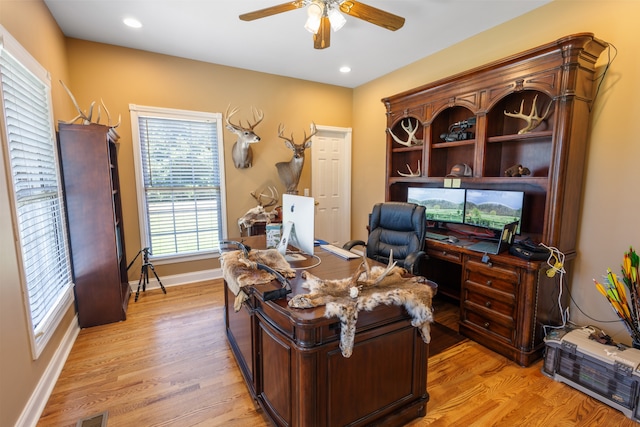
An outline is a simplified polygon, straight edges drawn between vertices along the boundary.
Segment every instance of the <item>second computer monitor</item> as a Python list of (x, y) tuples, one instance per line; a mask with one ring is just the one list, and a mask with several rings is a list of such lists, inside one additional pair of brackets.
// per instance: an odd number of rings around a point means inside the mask
[(465, 212), (464, 220), (465, 224), (484, 227), (495, 230), (501, 230), (505, 224), (517, 221), (519, 222), (517, 233), (519, 233), (523, 209), (524, 193), (520, 191), (510, 191), (475, 189), (467, 189), (466, 193)]

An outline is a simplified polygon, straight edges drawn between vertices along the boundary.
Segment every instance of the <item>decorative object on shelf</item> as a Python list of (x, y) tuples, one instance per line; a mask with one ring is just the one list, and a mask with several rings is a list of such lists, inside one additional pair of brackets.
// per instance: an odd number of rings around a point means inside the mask
[(536, 94), (533, 100), (531, 111), (528, 116), (523, 113), (524, 106), (525, 100), (522, 100), (519, 112), (515, 113), (510, 113), (505, 110), (504, 114), (509, 117), (518, 118), (524, 120), (527, 124), (527, 126), (519, 130), (517, 134), (524, 134), (530, 132), (540, 125), (543, 120), (545, 120), (550, 112), (553, 101), (549, 103), (546, 109), (545, 113), (540, 116), (538, 114), (537, 102), (538, 94)]
[(436, 291), (434, 283), (421, 276), (406, 277), (407, 270), (396, 266), (392, 254), (386, 268), (379, 266), (370, 267), (365, 256), (357, 271), (349, 278), (334, 280), (323, 280), (304, 270), (301, 277), (306, 281), (302, 286), (310, 291), (308, 294), (296, 294), (287, 304), (294, 308), (310, 308), (326, 305), (325, 317), (339, 317), (341, 324), (341, 335), (340, 348), (344, 357), (348, 358), (352, 354), (358, 314), (363, 309), (369, 311), (379, 305), (403, 305), (412, 317), (412, 325), (418, 328), (425, 343), (430, 343), (430, 323), (433, 322), (432, 298)]
[(406, 177), (417, 177), (421, 175), (421, 164), (419, 159), (417, 162), (417, 168), (416, 172), (413, 172), (410, 167), (409, 164), (406, 164), (407, 168), (409, 170), (409, 174), (401, 172), (398, 169), (397, 173), (401, 176)]
[(508, 177), (516, 177), (527, 176), (531, 174), (530, 168), (524, 167), (520, 164), (517, 164), (512, 166), (505, 170), (504, 175)]
[(258, 192), (257, 190), (249, 194), (257, 201), (258, 205), (250, 209), (241, 217), (237, 221), (240, 232), (242, 235), (243, 228), (248, 228), (252, 226), (257, 222), (270, 223), (278, 215), (275, 209), (269, 212), (264, 209), (276, 205), (279, 200), (278, 190), (273, 187), (268, 187), (269, 193), (271, 194), (266, 194), (262, 191)]
[(330, 46), (330, 30), (337, 31), (346, 23), (346, 19), (342, 16), (340, 12), (385, 28), (392, 31), (396, 31), (404, 25), (405, 19), (401, 17), (354, 0), (296, 0), (243, 14), (238, 17), (244, 21), (250, 21), (301, 8), (308, 6), (307, 17), (304, 28), (313, 33), (314, 49), (323, 49)]
[[(85, 113), (79, 106), (74, 96), (62, 80), (59, 81), (71, 99), (79, 114), (69, 121), (59, 121), (60, 123), (67, 124), (74, 124), (76, 121), (81, 120), (81, 124), (86, 125), (93, 123), (100, 124), (101, 116), (101, 110), (99, 105), (97, 109), (97, 117), (95, 122), (92, 121), (93, 117), (93, 110), (95, 106), (95, 101), (91, 102), (88, 113)], [(119, 115), (117, 123), (112, 125), (109, 111), (101, 98), (101, 104), (107, 116), (107, 125), (109, 128), (108, 133), (110, 137), (114, 142), (118, 141), (120, 137), (116, 130), (116, 129), (121, 123), (121, 115)]]
[(419, 128), (419, 121), (416, 119), (415, 129), (411, 122), (411, 118), (407, 119), (408, 125), (405, 126), (403, 119), (401, 122), (401, 126), (403, 130), (407, 133), (408, 137), (406, 141), (404, 141), (393, 133), (391, 129), (387, 127), (387, 130), (392, 137), (395, 142), (402, 145), (409, 147), (423, 144), (423, 141), (419, 140), (415, 136)]
[(280, 123), (278, 130), (278, 137), (285, 140), (285, 144), (293, 153), (292, 159), (287, 162), (279, 162), (275, 165), (277, 169), (279, 177), (285, 188), (288, 194), (298, 194), (297, 188), (301, 174), (302, 169), (304, 165), (305, 155), (305, 150), (311, 147), (312, 142), (311, 139), (317, 132), (316, 124), (312, 122), (311, 133), (308, 137), (304, 132), (304, 141), (300, 144), (295, 144), (292, 132), (290, 139), (283, 135), (285, 127)]
[(467, 119), (460, 121), (454, 123), (449, 126), (448, 133), (444, 133), (439, 136), (443, 141), (448, 142), (460, 141), (469, 140), (475, 138), (475, 133), (467, 130), (476, 124), (476, 117), (471, 117)]
[(448, 177), (471, 177), (473, 174), (472, 168), (467, 164), (465, 163), (460, 163), (462, 164), (457, 164), (453, 166), (450, 172), (447, 176)]
[(625, 326), (631, 337), (634, 347), (640, 347), (640, 284), (639, 271), (640, 259), (638, 255), (631, 246), (629, 251), (624, 253), (621, 269), (622, 277), (622, 282), (618, 277), (609, 267), (605, 277), (604, 284), (594, 279), (594, 282), (597, 289), (608, 301), (616, 314)]
[(264, 116), (263, 111), (252, 107), (254, 123), (247, 122), (247, 127), (243, 127), (240, 122), (234, 124), (230, 121), (231, 117), (239, 111), (237, 107), (229, 111), (230, 106), (228, 106), (225, 115), (226, 128), (233, 133), (237, 135), (237, 139), (232, 148), (232, 157), (235, 167), (239, 169), (249, 168), (252, 166), (253, 154), (250, 144), (256, 143), (260, 141), (260, 137), (254, 132), (254, 128), (263, 120)]

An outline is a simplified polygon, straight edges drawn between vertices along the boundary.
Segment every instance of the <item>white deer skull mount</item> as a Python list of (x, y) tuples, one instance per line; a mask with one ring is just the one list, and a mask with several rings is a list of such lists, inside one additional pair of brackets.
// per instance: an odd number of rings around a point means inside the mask
[(265, 192), (257, 190), (249, 194), (259, 203), (254, 207), (248, 210), (243, 216), (238, 219), (238, 226), (241, 234), (244, 228), (248, 228), (257, 222), (262, 222), (269, 223), (275, 218), (277, 214), (274, 210), (270, 211), (266, 211), (266, 208), (276, 205), (279, 200), (278, 190), (273, 187), (268, 187), (270, 195)]

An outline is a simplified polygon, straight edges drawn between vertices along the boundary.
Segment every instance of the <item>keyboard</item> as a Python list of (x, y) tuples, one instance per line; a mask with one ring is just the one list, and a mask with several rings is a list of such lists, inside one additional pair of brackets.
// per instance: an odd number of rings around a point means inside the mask
[(449, 236), (437, 233), (430, 232), (426, 232), (426, 238), (432, 239), (435, 240), (446, 240), (448, 237)]
[(320, 245), (321, 248), (327, 251), (344, 259), (351, 259), (360, 258), (361, 256), (359, 255), (339, 247), (329, 244), (325, 244), (327, 245)]

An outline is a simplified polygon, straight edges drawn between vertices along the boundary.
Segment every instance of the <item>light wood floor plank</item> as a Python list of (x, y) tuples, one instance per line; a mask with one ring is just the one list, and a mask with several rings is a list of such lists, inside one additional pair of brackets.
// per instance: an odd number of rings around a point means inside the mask
[[(250, 396), (225, 337), (223, 313), (224, 296), (221, 280), (169, 288), (166, 295), (159, 290), (151, 290), (141, 294), (137, 303), (131, 299), (127, 321), (85, 329), (80, 333), (38, 424), (39, 427), (74, 427), (79, 419), (108, 410), (108, 427), (256, 426), (261, 427), (270, 425)], [(621, 413), (564, 384), (549, 379), (540, 372), (541, 361), (528, 368), (523, 368), (472, 341), (466, 341), (429, 359), (428, 380), (429, 400), (426, 417), (411, 422), (408, 426), (510, 426), (638, 426)], [(456, 306), (437, 305), (436, 319), (456, 329)]]

